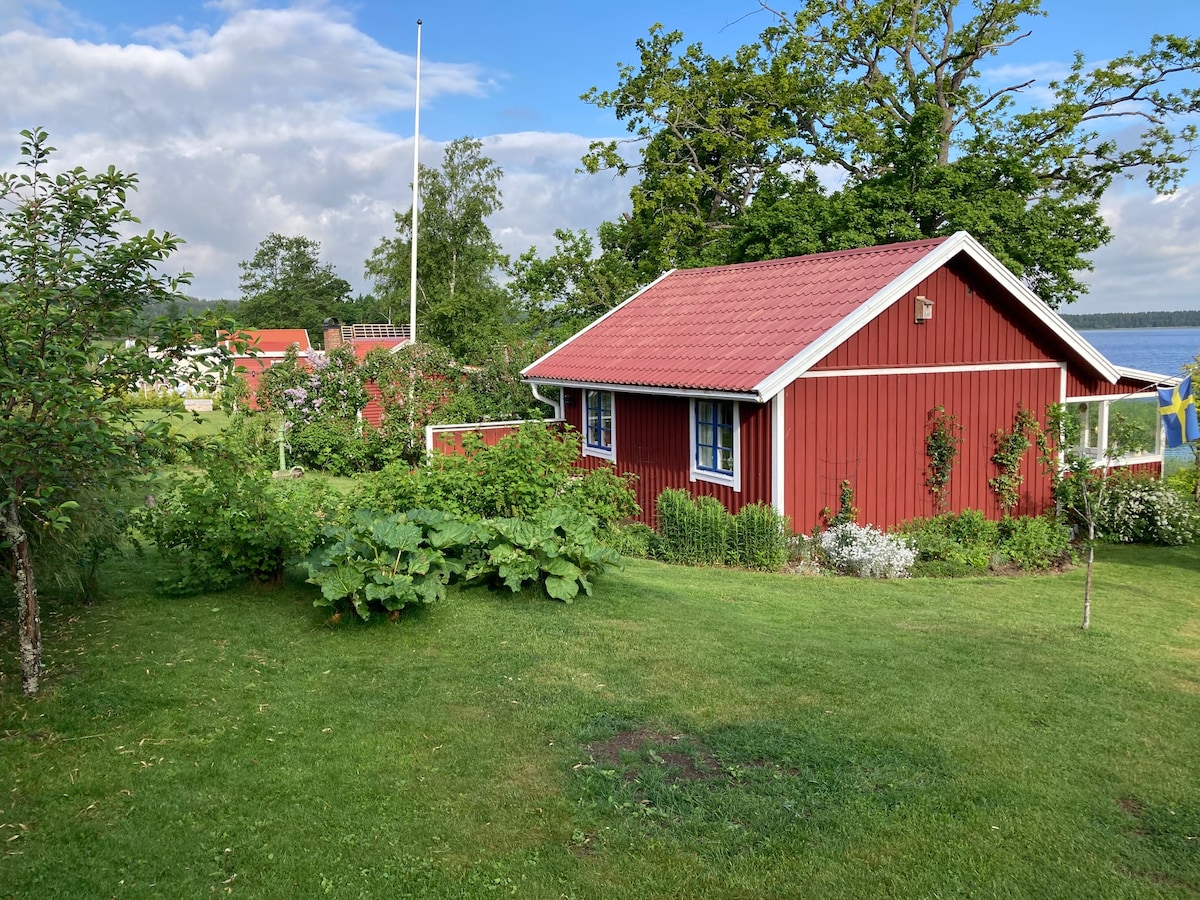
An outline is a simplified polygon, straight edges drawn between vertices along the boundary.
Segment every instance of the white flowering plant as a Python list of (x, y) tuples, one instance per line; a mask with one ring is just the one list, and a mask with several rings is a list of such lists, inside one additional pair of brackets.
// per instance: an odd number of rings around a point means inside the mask
[(1179, 546), (1189, 544), (1200, 538), (1200, 509), (1194, 501), (1176, 491), (1163, 482), (1142, 476), (1112, 478), (1107, 496), (1097, 513), (1097, 535), (1105, 540), (1121, 543), (1140, 543)]
[(894, 578), (907, 577), (918, 555), (916, 547), (907, 539), (898, 535), (887, 534), (870, 525), (861, 526), (853, 522), (843, 522), (823, 531), (818, 540), (821, 554), (828, 566), (842, 573), (867, 578)]

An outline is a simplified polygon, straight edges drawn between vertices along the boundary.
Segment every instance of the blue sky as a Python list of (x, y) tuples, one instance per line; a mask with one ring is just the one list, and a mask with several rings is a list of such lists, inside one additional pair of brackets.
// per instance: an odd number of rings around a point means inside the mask
[[(589, 141), (623, 133), (612, 115), (578, 99), (590, 86), (613, 87), (618, 63), (635, 59), (634, 41), (658, 21), (717, 53), (754, 39), (768, 21), (756, 0), (613, 0), (602, 5), (539, 0), (510, 4), (472, 0), (434, 4), (371, 0), (355, 2), (121, 2), (115, 0), (0, 0), (0, 69), (13, 77), (1, 100), (0, 167), (12, 168), (21, 127), (46, 126), (65, 161), (97, 170), (110, 164), (140, 173), (142, 188), (132, 203), (146, 226), (178, 232), (188, 242), (176, 261), (195, 274), (192, 292), (205, 297), (237, 297), (238, 265), (271, 230), (320, 240), (323, 258), (363, 291), (362, 263), (380, 238), (392, 232), (392, 211), (411, 204), (413, 72), (417, 17), (423, 18), (421, 159), (435, 165), (446, 142), (466, 134), (484, 139), (486, 152), (504, 167), (505, 209), (492, 220), (494, 234), (513, 256), (532, 246), (550, 250), (554, 228), (593, 228), (628, 207), (628, 184), (574, 171)], [(1200, 307), (1200, 178), (1193, 172), (1182, 191), (1168, 200), (1157, 199), (1136, 183), (1122, 184), (1106, 201), (1104, 210), (1118, 238), (1096, 255), (1091, 294), (1071, 311)], [(1145, 45), (1153, 32), (1197, 33), (1200, 19), (1193, 0), (1153, 0), (1144, 3), (1046, 0), (1047, 18), (1030, 20), (1033, 36), (1003, 54), (995, 80), (1026, 73), (1045, 79), (1066, 70), (1076, 49), (1096, 61)]]

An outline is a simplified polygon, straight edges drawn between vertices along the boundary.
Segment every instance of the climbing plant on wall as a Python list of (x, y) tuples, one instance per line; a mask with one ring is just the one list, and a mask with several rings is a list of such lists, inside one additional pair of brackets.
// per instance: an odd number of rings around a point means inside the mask
[(963, 430), (956, 415), (947, 413), (941, 404), (929, 410), (928, 416), (930, 427), (925, 443), (928, 465), (925, 484), (934, 498), (939, 512), (949, 508), (949, 489), (952, 469), (959, 453)]
[(1040, 432), (1040, 426), (1033, 414), (1023, 407), (1018, 407), (1011, 429), (1000, 428), (993, 435), (996, 449), (990, 459), (1000, 471), (998, 475), (988, 479), (988, 484), (995, 492), (1004, 511), (1009, 512), (1020, 502), (1020, 489), (1024, 479), (1020, 472), (1022, 459), (1031, 446), (1033, 437)]

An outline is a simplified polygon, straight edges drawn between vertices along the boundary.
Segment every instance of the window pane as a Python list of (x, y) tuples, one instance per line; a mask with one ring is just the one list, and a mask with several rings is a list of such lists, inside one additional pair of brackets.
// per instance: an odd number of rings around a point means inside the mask
[(732, 449), (721, 449), (718, 454), (718, 468), (722, 471), (733, 473), (733, 453)]
[(714, 438), (714, 429), (712, 424), (701, 422), (698, 427), (698, 444), (702, 446), (711, 446), (715, 443)]

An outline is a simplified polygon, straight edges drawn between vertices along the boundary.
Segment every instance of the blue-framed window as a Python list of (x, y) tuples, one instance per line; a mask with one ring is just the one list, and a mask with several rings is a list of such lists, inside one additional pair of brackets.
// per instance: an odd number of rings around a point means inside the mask
[(735, 405), (732, 401), (696, 400), (694, 404), (694, 459), (696, 470), (730, 478), (734, 478), (736, 462), (736, 414)]
[(584, 448), (585, 454), (611, 458), (614, 453), (614, 396), (612, 391), (585, 390)]

